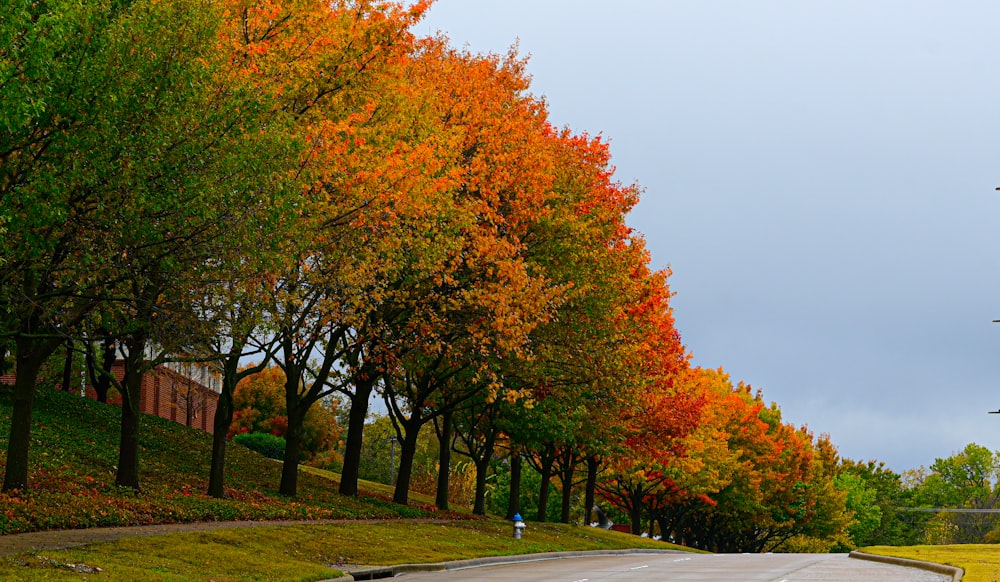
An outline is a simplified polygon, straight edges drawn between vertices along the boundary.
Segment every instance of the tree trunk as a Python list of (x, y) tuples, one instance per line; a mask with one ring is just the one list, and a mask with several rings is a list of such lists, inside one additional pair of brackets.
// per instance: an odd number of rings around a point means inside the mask
[(436, 507), (440, 510), (449, 510), (450, 478), (451, 443), (452, 437), (452, 411), (447, 411), (442, 414), (441, 419), (439, 437), (439, 464), (436, 495)]
[(574, 466), (571, 461), (561, 472), (560, 477), (562, 481), (561, 523), (570, 524), (571, 504), (574, 470)]
[(125, 393), (122, 400), (122, 407), (119, 455), (116, 483), (119, 486), (140, 490), (139, 469), (139, 441), (142, 382), (144, 374), (146, 337), (142, 334), (138, 334), (127, 341), (128, 354), (125, 360), (125, 375), (123, 386)]
[(297, 398), (295, 404), (286, 401), (288, 424), (285, 438), (286, 442), (279, 493), (288, 497), (297, 497), (297, 480), (299, 459), (304, 428), (304, 411)]
[[(17, 332), (15, 339), (15, 380), (13, 403), (4, 477), (3, 492), (27, 488), (30, 436), (35, 388), (40, 368), (47, 359), (61, 344), (60, 338), (53, 337), (51, 326), (42, 323), (38, 307), (9, 315), (18, 319)], [(29, 268), (24, 277), (21, 290), (25, 297), (34, 298), (39, 292), (40, 283), (33, 268)], [(76, 321), (83, 316), (80, 311), (66, 321)]]
[(485, 505), (486, 481), (488, 476), (489, 466), (495, 446), (496, 436), (496, 430), (490, 430), (483, 448), (480, 455), (474, 459), (476, 470), (476, 482), (474, 499), (473, 514), (484, 516), (486, 515)]
[(28, 465), (33, 404), (36, 383), (40, 369), (47, 358), (58, 346), (58, 342), (19, 337), (15, 341), (15, 352), (16, 358), (14, 396), (4, 478), (3, 491), (21, 490), (28, 486)]
[(235, 373), (231, 377), (228, 362), (224, 372), (223, 385), (217, 401), (217, 406), (213, 422), (213, 445), (208, 488), (207, 493), (210, 497), (225, 498), (224, 484), (225, 480), (225, 459), (228, 440), (227, 436), (232, 423), (234, 412), (234, 405)]
[(213, 422), (213, 442), (209, 481), (207, 492), (209, 496), (216, 498), (225, 498), (225, 460), (228, 441), (227, 434), (233, 420), (233, 403), (232, 396), (223, 393), (219, 395), (217, 407)]
[(190, 379), (185, 382), (184, 394), (185, 420), (185, 426), (192, 427), (193, 418), (196, 411), (197, 402), (195, 400), (196, 397)]
[(541, 481), (539, 495), (539, 502), (537, 516), (537, 521), (544, 523), (547, 519), (547, 506), (551, 482), (552, 469), (554, 462), (554, 445), (549, 444), (545, 446), (545, 450), (541, 459)]
[(365, 424), (367, 417), (370, 397), (374, 387), (374, 383), (370, 381), (356, 382), (354, 395), (351, 399), (347, 436), (345, 444), (344, 460), (339, 491), (340, 495), (357, 496), (358, 492), (358, 484), (363, 447), (363, 440)]
[(98, 331), (102, 338), (101, 343), (102, 347), (101, 366), (102, 373), (98, 373), (96, 368), (92, 351), (89, 345), (86, 351), (87, 355), (87, 366), (92, 386), (95, 392), (97, 401), (103, 403), (107, 403), (107, 399), (108, 393), (111, 383), (110, 377), (113, 372), (113, 367), (117, 357), (115, 343), (114, 339), (106, 330), (102, 329)]
[(519, 452), (512, 450), (510, 461), (510, 487), (507, 516), (508, 520), (513, 519), (514, 515), (520, 513), (520, 495), (522, 471), (522, 460)]
[(659, 529), (659, 533), (661, 537), (662, 541), (673, 541), (668, 522), (668, 520), (665, 515), (661, 513), (654, 514), (654, 519)]
[(421, 425), (419, 419), (413, 420), (418, 413), (414, 412), (409, 420), (404, 423), (404, 432), (401, 450), (393, 501), (403, 505), (408, 505), (408, 495), (417, 443), (418, 433)]
[[(119, 453), (118, 465), (116, 477), (116, 485), (123, 487), (129, 487), (137, 491), (140, 490), (138, 467), (138, 454), (139, 414), (132, 404), (133, 396), (124, 397), (122, 403), (122, 412), (120, 428)], [(131, 392), (131, 388), (126, 384), (126, 390)], [(127, 378), (126, 383), (132, 383)]]
[(225, 498), (225, 463), (228, 440), (228, 433), (231, 427), (235, 411), (234, 396), (236, 387), (242, 378), (252, 373), (256, 373), (265, 368), (271, 358), (241, 372), (240, 367), (240, 357), (248, 339), (244, 336), (240, 339), (234, 339), (228, 353), (219, 360), (222, 365), (222, 386), (217, 401), (217, 407), (213, 422), (213, 446), (207, 495), (217, 498)]
[(66, 338), (66, 352), (62, 374), (61, 391), (69, 392), (72, 377), (73, 355), (74, 357), (73, 349), (74, 343), (72, 338)]
[(587, 459), (587, 477), (585, 489), (584, 517), (583, 522), (585, 526), (591, 523), (591, 517), (595, 503), (595, 498), (597, 475), (599, 462), (596, 456), (592, 456)]
[(631, 533), (638, 536), (641, 532), (642, 510), (642, 497), (637, 494), (631, 494), (631, 505), (629, 509), (630, 517)]

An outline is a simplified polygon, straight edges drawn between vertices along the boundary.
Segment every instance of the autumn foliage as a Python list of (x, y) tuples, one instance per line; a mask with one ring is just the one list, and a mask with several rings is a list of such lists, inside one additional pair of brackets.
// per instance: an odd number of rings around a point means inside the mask
[[(625, 222), (642, 188), (616, 181), (606, 139), (551, 125), (544, 100), (532, 93), (526, 59), (516, 54), (479, 54), (453, 48), (445, 37), (420, 38), (411, 31), (432, 2), (280, 0), (215, 2), (139, 0), (74, 8), (67, 3), (26, 4), (0, 24), (0, 232), (0, 348), (17, 356), (18, 382), (4, 490), (25, 487), (32, 401), (39, 366), (66, 340), (87, 344), (110, 334), (123, 340), (137, 377), (156, 363), (150, 350), (213, 362), (223, 379), (216, 433), (271, 432), (287, 439), (280, 492), (295, 497), (299, 462), (340, 443), (332, 401), (347, 407), (341, 493), (356, 495), (364, 423), (372, 396), (382, 397), (401, 449), (394, 501), (406, 504), (418, 435), (434, 426), (441, 441), (439, 505), (446, 505), (450, 451), (471, 457), (476, 470), (476, 512), (484, 512), (487, 475), (497, 458), (541, 475), (537, 519), (546, 520), (550, 487), (559, 486), (561, 520), (588, 516), (595, 501), (626, 515), (635, 534), (650, 527), (665, 538), (716, 551), (827, 549), (843, 543), (851, 518), (835, 479), (839, 460), (829, 440), (783, 422), (779, 408), (721, 371), (695, 368), (675, 326), (667, 269), (655, 270), (642, 237)], [(211, 490), (222, 497), (225, 440), (217, 440)], [(122, 447), (137, 441), (138, 421), (123, 429)], [(238, 365), (251, 354), (260, 364), (251, 371)], [(74, 74), (67, 58), (97, 75)], [(511, 482), (510, 510), (521, 501)], [(122, 484), (140, 487), (134, 470)]]
[[(288, 421), (284, 394), (285, 376), (278, 367), (269, 367), (258, 373), (247, 376), (235, 389), (235, 413), (229, 436), (247, 433), (267, 433), (284, 438), (288, 428)], [(336, 447), (342, 431), (336, 420), (337, 407), (335, 401), (326, 400), (311, 408), (304, 419), (304, 434), (302, 451), (306, 460), (310, 460), (316, 455)]]

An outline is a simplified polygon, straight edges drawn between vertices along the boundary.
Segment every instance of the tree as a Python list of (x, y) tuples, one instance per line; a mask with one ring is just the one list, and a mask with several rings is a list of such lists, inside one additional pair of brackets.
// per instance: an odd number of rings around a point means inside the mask
[(282, 436), (287, 424), (284, 409), (284, 397), (285, 375), (279, 367), (271, 366), (247, 376), (238, 384), (234, 393), (234, 421), (230, 429), (230, 437), (240, 433), (265, 432)]
[[(533, 359), (512, 365), (521, 387), (537, 386), (533, 405), (549, 411), (545, 413), (525, 412), (534, 421), (516, 424), (532, 427), (528, 432), (512, 426), (510, 436), (538, 454), (526, 457), (543, 475), (548, 474), (546, 450), (551, 446), (560, 451), (553, 458), (562, 486), (561, 519), (568, 522), (576, 464), (588, 458), (588, 513), (592, 504), (598, 459), (619, 455), (625, 424), (640, 392), (652, 381), (639, 350), (645, 331), (655, 318), (647, 319), (643, 311), (662, 299), (665, 332), (657, 359), (664, 364), (679, 354), (681, 366), (684, 358), (665, 300), (669, 292), (655, 300), (650, 298), (665, 290), (666, 273), (650, 274), (644, 244), (625, 224), (625, 216), (638, 199), (638, 187), (615, 184), (607, 145), (598, 139), (563, 131), (550, 131), (545, 143), (550, 152), (553, 196), (547, 203), (543, 218), (529, 226), (524, 238), (528, 263), (548, 277), (563, 292), (551, 318), (532, 333)], [(543, 476), (541, 496), (546, 497), (548, 482)], [(546, 504), (539, 503), (539, 519), (545, 517)]]
[(125, 82), (111, 87), (108, 82), (108, 49), (116, 22), (129, 7), (127, 3), (94, 2), (83, 6), (59, 2), (13, 4), (0, 24), (0, 122), (0, 268), (0, 332), (5, 348), (12, 344), (17, 376), (3, 487), (6, 492), (27, 486), (31, 415), (38, 370), (64, 339), (65, 331), (81, 322), (95, 303), (87, 296), (104, 285), (103, 258), (93, 238), (102, 218), (95, 213), (101, 192), (96, 192), (109, 168), (82, 158), (79, 154), (99, 145), (113, 152), (119, 141), (101, 132), (104, 100), (99, 97), (124, 98), (139, 88)]
[[(146, 365), (143, 353), (153, 328), (147, 320), (185, 302), (176, 277), (179, 273), (188, 284), (197, 279), (216, 238), (226, 232), (225, 222), (238, 219), (236, 209), (249, 208), (247, 184), (222, 183), (240, 166), (251, 183), (259, 161), (272, 159), (259, 131), (240, 125), (254, 109), (261, 92), (229, 83), (224, 55), (216, 50), (222, 11), (219, 6), (194, 0), (165, 3), (145, 2), (39, 5), (18, 11), (9, 35), (23, 37), (4, 55), (14, 107), (3, 140), (4, 229), (18, 235), (5, 238), (3, 250), (4, 283), (0, 296), (7, 318), (3, 334), (14, 336), (19, 356), (17, 410), (11, 432), (5, 489), (25, 486), (31, 399), (39, 363), (99, 305), (108, 307), (99, 315), (131, 336), (122, 343), (133, 349), (125, 364), (132, 369), (126, 381), (135, 390)], [(136, 395), (126, 389), (119, 482), (138, 488)], [(167, 289), (178, 291), (172, 298), (162, 296)]]
[(846, 509), (851, 512), (853, 519), (847, 530), (854, 547), (873, 544), (865, 543), (873, 538), (880, 527), (882, 519), (882, 508), (878, 503), (877, 492), (873, 489), (869, 488), (864, 478), (856, 474), (848, 472), (842, 472), (835, 476), (835, 485), (840, 489), (846, 492)]
[(412, 70), (414, 86), (427, 87), (435, 98), (430, 103), (447, 134), (455, 136), (451, 184), (435, 209), (441, 219), (431, 234), (440, 242), (431, 262), (411, 263), (400, 274), (399, 285), (390, 285), (385, 302), (396, 307), (400, 316), (388, 322), (393, 349), (403, 354), (387, 372), (383, 385), (388, 405), (401, 430), (402, 445), (400, 471), (394, 500), (404, 504), (408, 497), (409, 467), (419, 429), (447, 410), (461, 406), (479, 393), (495, 399), (503, 385), (497, 381), (496, 359), (517, 356), (532, 328), (547, 317), (554, 291), (548, 288), (544, 278), (530, 271), (520, 253), (523, 226), (537, 219), (537, 200), (545, 196), (545, 174), (533, 172), (545, 150), (533, 147), (544, 139), (545, 124), (540, 102), (522, 94), (527, 85), (522, 62), (511, 57), (505, 60), (493, 55), (481, 57), (450, 51), (438, 43), (427, 46)]
[[(280, 273), (269, 304), (272, 332), (279, 338), (277, 363), (286, 371), (286, 398), (289, 426), (281, 489), (285, 495), (295, 495), (300, 431), (306, 409), (335, 391), (351, 395), (352, 369), (338, 365), (353, 360), (364, 364), (365, 337), (357, 335), (369, 314), (376, 308), (396, 252), (396, 237), (376, 238), (367, 224), (389, 222), (408, 185), (434, 183), (435, 177), (409, 171), (430, 154), (399, 137), (410, 121), (390, 114), (396, 105), (397, 69), (414, 49), (415, 38), (407, 31), (427, 7), (427, 1), (405, 6), (401, 3), (337, 2), (330, 11), (326, 33), (317, 37), (325, 55), (310, 83), (289, 93), (290, 107), (297, 112), (300, 134), (309, 145), (296, 178), (302, 195), (297, 202), (300, 219), (295, 226), (299, 236), (284, 247), (289, 266)], [(367, 406), (367, 396), (351, 398), (352, 406)], [(378, 379), (364, 370), (364, 383)]]
[[(905, 487), (901, 476), (886, 467), (884, 463), (872, 460), (863, 463), (844, 458), (837, 483), (848, 492), (847, 508), (854, 512), (859, 525), (847, 528), (855, 546), (888, 545), (915, 545), (924, 542), (925, 523), (931, 514), (899, 509), (919, 505), (912, 499), (916, 489)], [(878, 518), (874, 528), (870, 528), (876, 514)], [(871, 503), (864, 501), (873, 495), (875, 500)], [(861, 482), (856, 482), (847, 476), (857, 477)]]
[(477, 399), (453, 412), (453, 417), (455, 439), (452, 448), (458, 454), (469, 457), (473, 462), (476, 472), (473, 508), (473, 515), (486, 515), (486, 488), (490, 465), (494, 458), (497, 442), (501, 432), (500, 427), (496, 421), (497, 417), (501, 415), (506, 401), (495, 399), (489, 402), (484, 399)]
[[(119, 187), (129, 194), (124, 208), (137, 214), (122, 223), (137, 222), (138, 228), (113, 231), (113, 248), (122, 249), (113, 266), (126, 283), (110, 289), (116, 309), (110, 318), (126, 348), (122, 435), (118, 484), (138, 488), (138, 419), (141, 379), (146, 370), (182, 351), (201, 359), (217, 328), (201, 317), (199, 301), (214, 287), (221, 273), (229, 273), (246, 263), (232, 251), (253, 240), (253, 229), (233, 225), (261, 225), (255, 214), (275, 201), (269, 187), (276, 173), (288, 169), (289, 140), (283, 124), (274, 121), (271, 89), (261, 87), (258, 79), (243, 74), (235, 54), (227, 50), (226, 40), (242, 19), (222, 5), (203, 10), (173, 3), (154, 9), (149, 17), (169, 23), (171, 34), (161, 34), (158, 40), (169, 46), (145, 45), (153, 65), (150, 71), (138, 66), (128, 72), (157, 79), (165, 97), (156, 102), (135, 104), (153, 108), (156, 114), (138, 119), (132, 132), (149, 136), (149, 144), (132, 144), (128, 157), (146, 154), (132, 163), (143, 179)], [(165, 75), (155, 60), (162, 52), (191, 62), (190, 68), (168, 67)], [(149, 345), (155, 345), (159, 355), (147, 358)], [(126, 23), (131, 31), (139, 24)]]
[(604, 480), (597, 482), (598, 490), (611, 502), (629, 514), (632, 533), (638, 535), (641, 531), (641, 520), (645, 512), (656, 506), (652, 500), (659, 491), (674, 491), (679, 473), (698, 469), (698, 465), (686, 461), (685, 438), (696, 429), (703, 403), (698, 394), (682, 390), (683, 383), (677, 382), (674, 386), (662, 384), (667, 378), (660, 377), (660, 384), (652, 384), (635, 416), (631, 418), (623, 451), (612, 459)]
[[(238, 281), (221, 285), (222, 299), (216, 307), (210, 299), (206, 302), (211, 306), (201, 308), (203, 313), (216, 317), (219, 323), (216, 338), (208, 342), (208, 352), (213, 356), (221, 377), (221, 385), (213, 421), (213, 446), (207, 494), (217, 498), (225, 498), (225, 461), (228, 438), (236, 413), (235, 391), (240, 382), (252, 375), (262, 372), (270, 362), (270, 354), (267, 349), (256, 349), (250, 346), (250, 340), (256, 330), (263, 326), (264, 315), (259, 300), (262, 296), (261, 286), (252, 281)], [(239, 365), (244, 357), (264, 356), (256, 364), (248, 366)], [(210, 289), (206, 297), (214, 297)]]

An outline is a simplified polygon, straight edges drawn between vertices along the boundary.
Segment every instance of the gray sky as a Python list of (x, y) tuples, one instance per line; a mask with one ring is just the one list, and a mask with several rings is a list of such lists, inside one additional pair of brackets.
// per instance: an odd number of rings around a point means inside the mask
[(1000, 450), (1000, 416), (985, 413), (1000, 408), (1000, 325), (990, 321), (1000, 318), (1000, 191), (1000, 14), (996, 1), (840, 0), (821, 1), (603, 0), (438, 0), (419, 32), (444, 31), (455, 45), (481, 52), (502, 52), (519, 39), (521, 54), (529, 54), (534, 92), (548, 100), (552, 122), (610, 138), (619, 180), (643, 184), (646, 194), (629, 222), (647, 238), (655, 267), (671, 267), (677, 325), (698, 366), (724, 367), (734, 379), (748, 382), (781, 407), (786, 420), (830, 435), (844, 457), (883, 460), (896, 472), (934, 462), (974, 442)]

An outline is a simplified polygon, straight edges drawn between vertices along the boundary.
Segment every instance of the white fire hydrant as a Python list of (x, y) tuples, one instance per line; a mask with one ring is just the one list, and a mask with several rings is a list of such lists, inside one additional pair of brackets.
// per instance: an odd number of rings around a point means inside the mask
[(513, 535), (514, 539), (521, 539), (523, 531), (526, 529), (526, 525), (522, 519), (519, 513), (514, 515), (513, 520)]

